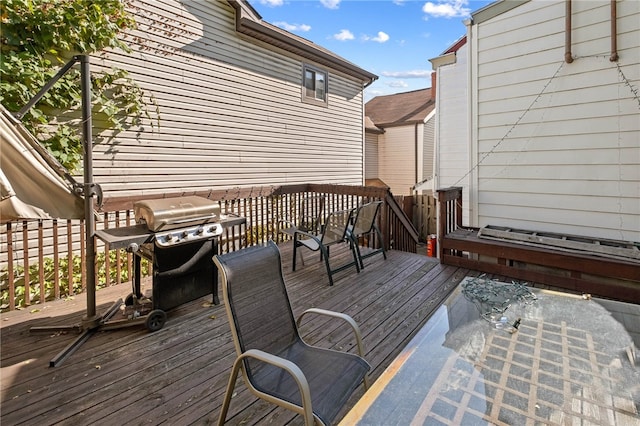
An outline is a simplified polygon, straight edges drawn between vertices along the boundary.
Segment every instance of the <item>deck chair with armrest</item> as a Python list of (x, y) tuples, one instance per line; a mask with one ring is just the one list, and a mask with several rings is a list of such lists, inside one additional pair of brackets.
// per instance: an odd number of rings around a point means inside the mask
[[(305, 425), (321, 424), (330, 425), (351, 395), (364, 382), (365, 389), (369, 386), (365, 378), (371, 366), (363, 359), (363, 347), (359, 328), (353, 319), (345, 314), (319, 309), (310, 309), (302, 313), (296, 323), (284, 283), (279, 248), (270, 240), (266, 246), (254, 246), (226, 254), (214, 256), (214, 261), (221, 272), (223, 296), (237, 354), (228, 384), (218, 424), (224, 425), (238, 374), (241, 370), (245, 382), (251, 392), (261, 398), (291, 410), (304, 417)], [(305, 343), (299, 335), (298, 326), (302, 317), (309, 314), (327, 315), (332, 318), (341, 320), (351, 327), (354, 333), (359, 355), (311, 346)]]
[[(296, 219), (292, 220), (285, 218), (278, 220), (278, 226), (279, 232), (287, 234), (292, 237), (295, 231), (299, 230), (307, 232), (316, 233), (320, 231), (321, 219), (324, 214), (324, 208), (326, 199), (324, 195), (312, 195), (303, 198), (300, 202), (297, 216), (294, 214), (290, 215)], [(294, 210), (296, 203), (293, 203)]]
[[(351, 239), (347, 236), (347, 230), (349, 226), (353, 209), (333, 212), (328, 215), (322, 225), (320, 233), (316, 234), (299, 230), (295, 230), (293, 234), (293, 260), (292, 271), (296, 270), (297, 251), (299, 247), (305, 247), (313, 251), (320, 251), (320, 257), (324, 260), (329, 280), (329, 285), (333, 286), (333, 274), (346, 269), (354, 265), (359, 274), (360, 268), (356, 250)], [(330, 246), (343, 242), (348, 243), (354, 260), (335, 268), (332, 268), (329, 258), (330, 250)]]
[[(387, 258), (383, 238), (381, 233), (376, 223), (376, 219), (379, 211), (383, 203), (382, 201), (374, 201), (359, 206), (355, 211), (350, 225), (347, 229), (347, 236), (352, 242), (355, 248), (359, 264), (360, 269), (364, 269), (363, 259), (374, 255), (381, 252), (385, 260)], [(374, 233), (378, 240), (379, 248), (370, 251), (363, 255), (359, 247), (359, 239), (364, 236)]]

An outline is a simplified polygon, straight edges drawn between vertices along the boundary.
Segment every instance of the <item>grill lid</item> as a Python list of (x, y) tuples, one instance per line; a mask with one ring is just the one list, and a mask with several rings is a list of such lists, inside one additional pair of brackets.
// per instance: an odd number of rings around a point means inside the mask
[(186, 196), (183, 197), (143, 200), (134, 203), (134, 213), (136, 222), (140, 224), (145, 224), (151, 232), (164, 231), (213, 222), (220, 221), (220, 207), (218, 203), (202, 197), (196, 196)]

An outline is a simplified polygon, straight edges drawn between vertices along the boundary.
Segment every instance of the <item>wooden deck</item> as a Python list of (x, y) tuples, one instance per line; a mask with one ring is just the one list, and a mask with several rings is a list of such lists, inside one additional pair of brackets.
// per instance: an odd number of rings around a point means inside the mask
[[(0, 316), (1, 348), (1, 425), (36, 424), (202, 424), (215, 423), (232, 363), (235, 356), (224, 306), (210, 306), (206, 297), (170, 311), (166, 325), (156, 333), (149, 333), (140, 325), (118, 330), (96, 332), (74, 353), (58, 367), (49, 368), (49, 361), (77, 337), (72, 333), (29, 333), (32, 326), (79, 323), (85, 312), (85, 295), (79, 295), (72, 300), (51, 302)], [(291, 272), (291, 242), (280, 245), (288, 289), (296, 314), (313, 306), (345, 312), (355, 317), (362, 330), (367, 359), (373, 366), (371, 377), (374, 381), (415, 334), (441, 302), (466, 275), (478, 275), (463, 268), (443, 265), (426, 256), (390, 250), (386, 262), (380, 254), (367, 259), (360, 275), (352, 269), (335, 274), (335, 286), (329, 287), (324, 267), (316, 253), (304, 252), (305, 265)], [(228, 418), (228, 424), (300, 424), (300, 418), (251, 396), (242, 383), (238, 383)], [(347, 332), (310, 317), (301, 327), (301, 332), (311, 344), (354, 350)], [(98, 312), (105, 312), (117, 298), (125, 297), (130, 291), (129, 285), (120, 285), (97, 292)], [(338, 262), (348, 254), (348, 250), (332, 250), (332, 262)], [(352, 406), (364, 392), (360, 388), (349, 402)]]

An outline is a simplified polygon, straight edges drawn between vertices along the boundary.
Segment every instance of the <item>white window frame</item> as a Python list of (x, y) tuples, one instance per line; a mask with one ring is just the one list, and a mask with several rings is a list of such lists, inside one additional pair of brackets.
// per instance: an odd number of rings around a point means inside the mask
[[(325, 70), (309, 64), (303, 64), (302, 71), (302, 83), (301, 87), (302, 97), (302, 101), (305, 103), (313, 104), (321, 106), (328, 106), (328, 87), (329, 73)], [(324, 76), (323, 87), (318, 87), (318, 81), (322, 81), (317, 78), (319, 74)], [(318, 96), (318, 89), (321, 89), (321, 93), (323, 93), (323, 97)], [(310, 73), (313, 80), (309, 80), (308, 73)]]

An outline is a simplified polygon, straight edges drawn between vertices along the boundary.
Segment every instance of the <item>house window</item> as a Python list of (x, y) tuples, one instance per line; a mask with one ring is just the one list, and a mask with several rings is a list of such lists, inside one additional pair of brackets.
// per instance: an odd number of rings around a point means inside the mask
[(317, 104), (326, 106), (328, 102), (327, 101), (328, 83), (327, 72), (308, 65), (304, 65), (303, 70), (303, 77), (302, 100), (305, 102)]

